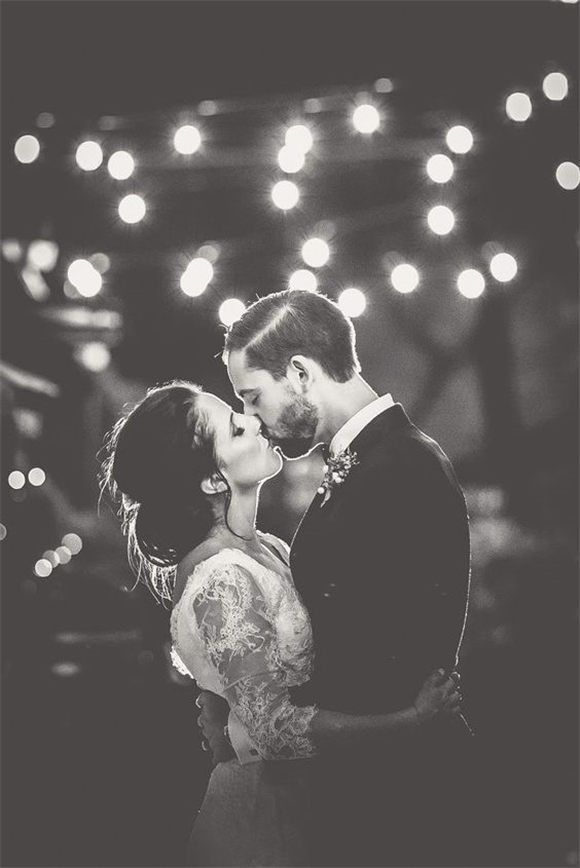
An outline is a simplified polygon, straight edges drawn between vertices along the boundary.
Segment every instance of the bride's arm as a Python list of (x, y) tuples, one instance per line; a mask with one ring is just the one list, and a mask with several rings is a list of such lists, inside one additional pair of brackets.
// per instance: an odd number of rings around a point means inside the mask
[(368, 745), (373, 741), (381, 742), (397, 736), (411, 733), (441, 713), (452, 713), (458, 703), (454, 682), (439, 672), (431, 676), (412, 708), (388, 714), (361, 716), (319, 709), (315, 706), (299, 707), (292, 704), (283, 671), (276, 659), (275, 633), (267, 612), (267, 607), (251, 574), (239, 565), (229, 565), (227, 570), (216, 573), (211, 582), (206, 583), (194, 599), (193, 608), (196, 621), (210, 660), (219, 675), (223, 691), (232, 711), (244, 726), (260, 759), (275, 760), (313, 757), (319, 751)]

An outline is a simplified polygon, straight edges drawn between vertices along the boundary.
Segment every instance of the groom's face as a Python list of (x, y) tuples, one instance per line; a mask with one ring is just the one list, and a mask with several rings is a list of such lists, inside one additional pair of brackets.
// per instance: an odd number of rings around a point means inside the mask
[(266, 370), (249, 367), (246, 363), (244, 350), (231, 351), (228, 360), (228, 373), (235, 392), (244, 405), (244, 413), (255, 416), (260, 420), (263, 434), (289, 459), (304, 456), (316, 446), (315, 435), (318, 427), (319, 417), (317, 408), (302, 392), (297, 390), (288, 378), (276, 379)]

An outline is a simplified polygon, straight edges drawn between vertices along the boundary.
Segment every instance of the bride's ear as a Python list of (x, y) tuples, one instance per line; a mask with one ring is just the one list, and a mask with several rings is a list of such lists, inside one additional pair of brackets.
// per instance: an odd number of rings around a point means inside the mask
[(228, 487), (220, 473), (215, 473), (202, 481), (200, 487), (203, 493), (209, 495), (213, 495), (227, 491)]

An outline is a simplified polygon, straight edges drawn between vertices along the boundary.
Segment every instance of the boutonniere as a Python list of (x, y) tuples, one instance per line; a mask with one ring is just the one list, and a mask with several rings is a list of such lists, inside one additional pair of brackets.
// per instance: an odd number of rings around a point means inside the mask
[(330, 497), (335, 487), (342, 484), (349, 474), (353, 466), (359, 464), (357, 454), (349, 449), (339, 452), (335, 457), (329, 457), (324, 469), (324, 475), (321, 486), (317, 489), (317, 493), (325, 495), (320, 505), (323, 506)]

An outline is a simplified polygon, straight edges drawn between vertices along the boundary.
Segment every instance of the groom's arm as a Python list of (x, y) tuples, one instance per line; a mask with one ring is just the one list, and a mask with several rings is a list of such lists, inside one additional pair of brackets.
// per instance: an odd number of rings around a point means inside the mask
[(229, 707), (227, 702), (221, 697), (209, 691), (202, 691), (196, 700), (196, 704), (200, 710), (197, 723), (212, 755), (213, 765), (233, 759), (236, 755), (228, 736), (226, 727), (228, 723)]

